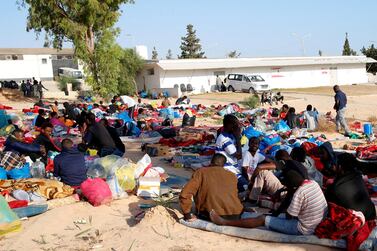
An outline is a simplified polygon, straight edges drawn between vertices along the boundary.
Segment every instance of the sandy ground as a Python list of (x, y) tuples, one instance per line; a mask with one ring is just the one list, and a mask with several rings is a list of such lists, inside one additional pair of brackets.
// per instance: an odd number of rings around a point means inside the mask
[[(135, 196), (130, 196), (129, 198), (112, 202), (111, 204), (98, 207), (93, 207), (87, 203), (82, 202), (53, 209), (43, 214), (24, 221), (22, 231), (0, 238), (0, 251), (21, 250), (109, 250), (113, 251), (126, 250), (212, 250), (280, 250), (332, 250), (328, 248), (310, 245), (298, 245), (252, 241), (188, 228), (176, 222), (181, 215), (178, 210), (172, 211), (159, 207), (147, 212), (146, 216), (138, 225), (134, 216), (141, 212), (139, 204), (145, 202)], [(375, 114), (377, 102), (377, 88), (364, 87), (363, 91), (358, 90), (357, 97), (353, 97), (352, 93), (356, 87), (351, 86), (346, 90), (350, 100), (348, 115), (363, 119)], [(332, 110), (332, 93), (327, 90), (312, 94), (305, 93), (300, 89), (301, 93), (295, 92), (285, 93), (288, 98), (287, 104), (294, 106), (299, 110), (303, 110), (309, 102), (323, 112)], [(249, 94), (233, 93), (199, 95), (191, 97), (193, 103), (201, 103), (206, 105), (219, 104), (227, 104), (231, 102), (237, 102), (245, 98)], [(174, 168), (159, 157), (154, 157), (153, 162), (154, 166), (164, 167), (169, 174), (174, 174), (190, 178), (192, 171)], [(127, 157), (135, 161), (139, 160), (143, 154), (140, 150), (140, 144), (127, 144)], [(30, 105), (31, 101), (19, 100), (15, 99), (11, 100), (0, 98), (1, 103), (20, 109)], [(87, 224), (75, 226), (73, 222), (79, 219), (86, 219)], [(203, 119), (200, 123), (205, 123)]]
[[(324, 247), (309, 245), (298, 245), (262, 242), (242, 239), (204, 231), (188, 228), (178, 223), (176, 219), (183, 217), (178, 210), (169, 210), (159, 206), (149, 211), (139, 224), (133, 217), (142, 211), (137, 206), (145, 202), (135, 196), (130, 196), (129, 198), (112, 202), (111, 204), (93, 208), (89, 203), (82, 202), (53, 209), (41, 215), (31, 218), (23, 223), (23, 230), (18, 233), (14, 233), (0, 239), (0, 251), (23, 250), (81, 250), (109, 250), (113, 251), (130, 250), (159, 250), (180, 251), (203, 250), (276, 250), (280, 251), (323, 250), (332, 250)], [(152, 159), (155, 166), (163, 166), (171, 174), (177, 174), (187, 177), (191, 177), (191, 172), (184, 169), (176, 169), (165, 163), (157, 157)], [(128, 148), (127, 157), (136, 161), (144, 154), (138, 150), (138, 144), (130, 144)], [(80, 219), (85, 219), (88, 224), (79, 224), (77, 228), (73, 222)], [(177, 207), (177, 203), (172, 206)]]

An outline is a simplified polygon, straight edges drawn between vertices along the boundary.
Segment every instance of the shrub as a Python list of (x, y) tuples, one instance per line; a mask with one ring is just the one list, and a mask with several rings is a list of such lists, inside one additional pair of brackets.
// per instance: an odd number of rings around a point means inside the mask
[(258, 107), (259, 103), (259, 99), (258, 95), (254, 94), (256, 95), (253, 95), (247, 98), (240, 102), (240, 104), (241, 104), (246, 107), (250, 109), (254, 109), (254, 108)]
[(81, 89), (81, 82), (78, 80), (70, 77), (62, 76), (64, 77), (59, 77), (59, 89), (62, 91), (66, 91), (67, 89), (67, 84), (70, 83), (72, 84), (72, 90), (75, 91), (80, 91)]

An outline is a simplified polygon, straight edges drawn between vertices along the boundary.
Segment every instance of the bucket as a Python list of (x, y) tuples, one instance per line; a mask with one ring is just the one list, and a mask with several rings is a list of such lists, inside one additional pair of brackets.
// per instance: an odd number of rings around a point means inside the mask
[(363, 127), (364, 131), (364, 134), (367, 135), (372, 135), (373, 133), (373, 129), (371, 123), (366, 123), (366, 125), (365, 123)]

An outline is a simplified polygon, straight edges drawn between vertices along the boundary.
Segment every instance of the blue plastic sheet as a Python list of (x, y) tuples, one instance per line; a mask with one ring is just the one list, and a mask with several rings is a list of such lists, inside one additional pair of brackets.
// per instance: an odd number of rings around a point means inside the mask
[(4, 168), (0, 167), (0, 180), (6, 180), (7, 178), (7, 172)]
[(21, 168), (15, 168), (7, 172), (7, 175), (9, 179), (18, 179), (31, 178), (30, 167), (29, 163), (27, 163)]
[(280, 132), (286, 132), (291, 130), (289, 126), (288, 126), (284, 120), (281, 120), (275, 125), (274, 130)]
[(263, 135), (263, 133), (254, 129), (252, 126), (250, 126), (246, 128), (243, 132), (244, 135), (249, 139), (253, 137), (259, 137)]

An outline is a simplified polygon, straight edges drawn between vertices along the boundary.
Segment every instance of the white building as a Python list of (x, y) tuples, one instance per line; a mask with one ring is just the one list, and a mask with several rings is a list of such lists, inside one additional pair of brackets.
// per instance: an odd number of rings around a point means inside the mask
[(0, 80), (16, 80), (14, 81), (29, 79), (33, 77), (42, 80), (52, 80), (57, 74), (57, 68), (66, 67), (76, 68), (77, 64), (73, 57), (74, 49), (66, 49), (58, 50), (50, 48), (0, 48)]
[(266, 58), (206, 59), (188, 59), (147, 61), (143, 69), (137, 76), (137, 84), (139, 90), (149, 90), (159, 92), (165, 90), (169, 92), (173, 96), (177, 96), (181, 95), (177, 86), (191, 84), (195, 93), (213, 92), (216, 82), (217, 75), (224, 79), (228, 74), (233, 73), (260, 74), (269, 84), (273, 88), (300, 88), (322, 86), (360, 84), (368, 82), (368, 77), (366, 69), (366, 63), (373, 63), (377, 62), (373, 59), (362, 56), (336, 56), (334, 57), (300, 57)]

